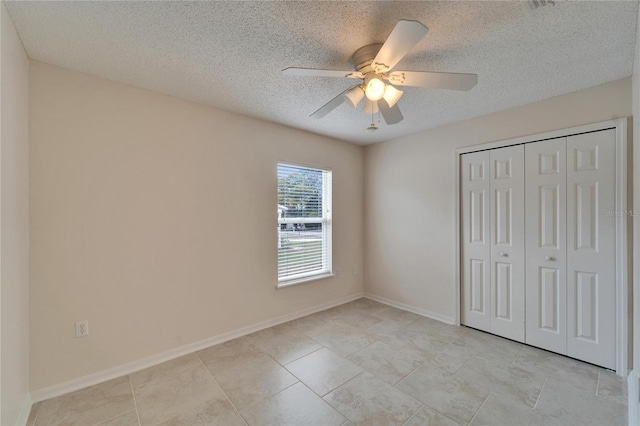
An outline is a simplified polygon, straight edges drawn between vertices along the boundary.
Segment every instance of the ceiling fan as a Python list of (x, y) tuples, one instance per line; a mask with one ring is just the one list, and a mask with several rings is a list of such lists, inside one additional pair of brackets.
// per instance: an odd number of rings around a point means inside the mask
[[(337, 77), (360, 79), (364, 81), (345, 90), (309, 116), (317, 119), (322, 118), (346, 101), (356, 110), (364, 97), (366, 99), (363, 112), (373, 114), (380, 112), (388, 125), (395, 124), (401, 121), (403, 117), (397, 103), (404, 92), (393, 86), (411, 86), (435, 89), (444, 89), (468, 91), (477, 84), (477, 74), (471, 74), (392, 70), (397, 64), (428, 32), (428, 28), (417, 21), (399, 20), (384, 44), (371, 44), (358, 49), (350, 59), (356, 71), (343, 71), (288, 67), (281, 72), (285, 75), (300, 76)], [(373, 122), (369, 129), (376, 129)]]

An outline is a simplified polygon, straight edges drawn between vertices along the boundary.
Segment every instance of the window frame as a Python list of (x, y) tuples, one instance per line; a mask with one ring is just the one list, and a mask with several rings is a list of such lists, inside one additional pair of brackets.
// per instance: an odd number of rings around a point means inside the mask
[[(281, 218), (278, 213), (277, 222), (278, 229), (277, 242), (281, 238), (280, 233), (281, 225), (294, 224), (322, 224), (322, 270), (308, 271), (289, 276), (281, 277), (279, 272), (280, 268), (280, 261), (278, 255), (277, 266), (277, 284), (276, 288), (283, 288), (333, 277), (332, 248), (333, 250), (332, 237), (332, 224), (333, 220), (332, 216), (333, 212), (332, 207), (332, 169), (318, 166), (285, 161), (278, 161), (276, 167), (276, 173), (278, 176), (278, 169), (282, 166), (297, 169), (304, 169), (322, 172), (322, 217), (291, 217)], [(276, 194), (276, 204), (278, 204), (279, 192), (279, 186), (277, 183)]]

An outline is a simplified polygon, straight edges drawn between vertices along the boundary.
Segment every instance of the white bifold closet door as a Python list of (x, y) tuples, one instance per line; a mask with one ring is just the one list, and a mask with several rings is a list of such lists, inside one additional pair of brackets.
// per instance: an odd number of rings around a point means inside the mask
[(567, 137), (567, 216), (568, 220), (567, 235), (567, 355), (615, 370), (616, 346), (616, 280), (615, 267), (616, 263), (615, 248), (615, 146), (616, 134), (614, 129)]
[(615, 365), (616, 339), (615, 228), (615, 129), (527, 144), (525, 149), (526, 167), (526, 343), (613, 369)]
[(463, 279), (462, 296), (463, 306), (461, 318), (463, 324), (522, 342), (525, 338), (524, 321), (525, 312), (524, 307), (525, 264), (524, 249), (524, 147), (521, 145), (462, 155), (462, 194)]
[(462, 261), (463, 265), (461, 297), (463, 308), (461, 312), (461, 322), (466, 325), (489, 332), (491, 331), (490, 273), (491, 251), (489, 217), (490, 177), (489, 171), (490, 151), (483, 151), (463, 155), (461, 168), (462, 206)]
[(461, 178), (462, 263), (461, 320), (462, 324), (609, 368), (615, 369), (616, 343), (615, 172), (616, 130), (612, 129), (471, 153), (462, 155)]
[(566, 355), (567, 346), (566, 311), (567, 302), (566, 281), (567, 272), (566, 263), (566, 137), (527, 144), (525, 150), (526, 192), (526, 278), (526, 343)]

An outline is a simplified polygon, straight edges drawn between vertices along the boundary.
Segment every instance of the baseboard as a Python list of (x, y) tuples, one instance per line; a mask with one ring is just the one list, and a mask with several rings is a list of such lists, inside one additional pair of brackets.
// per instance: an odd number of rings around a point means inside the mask
[(32, 401), (31, 394), (27, 393), (25, 396), (18, 418), (16, 422), (16, 426), (25, 426), (27, 423), (31, 409), (32, 405)]
[(449, 324), (455, 324), (454, 318), (420, 308), (402, 303), (388, 298), (369, 293), (364, 293), (364, 297), (375, 301), (389, 305), (393, 307), (414, 313)]
[(628, 424), (633, 426), (640, 425), (639, 410), (639, 400), (640, 402), (639, 393), (639, 382), (640, 378), (638, 375), (638, 369), (633, 369), (628, 376)]
[(132, 362), (87, 375), (79, 378), (37, 390), (31, 392), (31, 401), (38, 402), (88, 387), (162, 363), (181, 356), (267, 328), (337, 306), (356, 300), (363, 297), (363, 293), (357, 293), (352, 295), (343, 297), (326, 303), (294, 312), (237, 329), (215, 336)]

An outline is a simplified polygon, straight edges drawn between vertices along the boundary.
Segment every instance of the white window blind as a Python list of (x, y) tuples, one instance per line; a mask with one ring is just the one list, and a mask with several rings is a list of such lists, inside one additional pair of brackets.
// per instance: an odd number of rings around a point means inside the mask
[(280, 284), (331, 273), (331, 210), (332, 190), (331, 171), (288, 164), (278, 163), (278, 280)]

